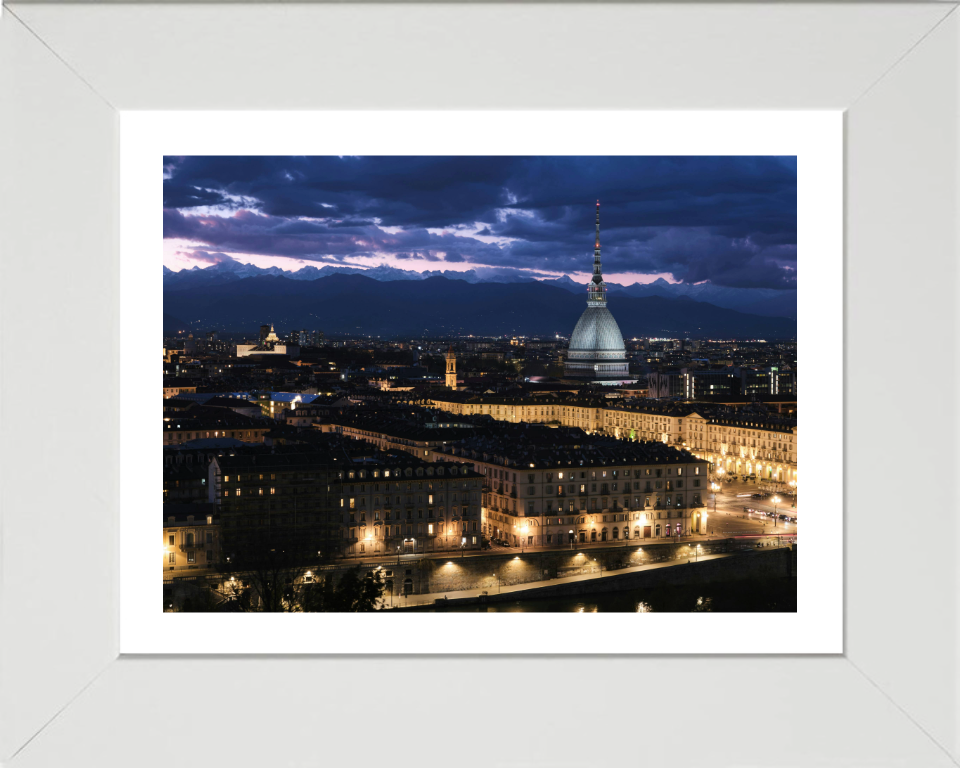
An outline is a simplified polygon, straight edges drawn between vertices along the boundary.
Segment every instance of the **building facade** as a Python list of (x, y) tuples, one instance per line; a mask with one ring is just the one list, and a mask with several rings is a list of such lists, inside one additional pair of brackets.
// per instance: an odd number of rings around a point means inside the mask
[(798, 432), (796, 419), (778, 416), (774, 414), (712, 415), (710, 407), (683, 403), (656, 404), (643, 399), (614, 403), (586, 399), (561, 401), (545, 398), (537, 402), (486, 395), (466, 397), (432, 391), (424, 401), (425, 405), (465, 416), (486, 415), (500, 421), (538, 423), (564, 427), (578, 427), (588, 433), (603, 434), (632, 441), (655, 441), (690, 451), (695, 456), (706, 460), (729, 475), (746, 477), (756, 481), (793, 487), (797, 484)]
[(232, 414), (219, 417), (209, 417), (198, 418), (173, 416), (164, 418), (163, 433), (163, 445), (180, 445), (194, 440), (214, 438), (230, 438), (249, 443), (262, 443), (265, 435), (271, 427), (246, 417)]
[(481, 542), (481, 477), (469, 468), (453, 462), (425, 462), (414, 457), (380, 454), (370, 445), (360, 460), (343, 450), (290, 445), (277, 452), (214, 457), (208, 471), (209, 500), (215, 504), (227, 537), (255, 537), (258, 531), (281, 530), (295, 536), (304, 551), (347, 557), (479, 549)]
[(369, 556), (411, 553), (456, 552), (480, 548), (482, 529), (481, 506), (482, 477), (470, 468), (450, 461), (424, 462), (386, 461), (382, 466), (352, 468), (346, 471), (341, 482), (339, 505), (344, 556)]
[(164, 579), (193, 574), (192, 572), (205, 572), (216, 568), (220, 557), (220, 528), (219, 517), (212, 504), (176, 504), (168, 503), (163, 506), (163, 567)]
[(469, 442), (434, 453), (434, 457), (460, 460), (471, 465), (484, 477), (483, 530), (487, 537), (515, 546), (559, 547), (582, 543), (668, 538), (708, 533), (708, 511), (704, 504), (709, 487), (709, 462), (659, 444), (570, 445), (537, 451), (521, 445), (504, 444), (500, 456), (472, 449)]

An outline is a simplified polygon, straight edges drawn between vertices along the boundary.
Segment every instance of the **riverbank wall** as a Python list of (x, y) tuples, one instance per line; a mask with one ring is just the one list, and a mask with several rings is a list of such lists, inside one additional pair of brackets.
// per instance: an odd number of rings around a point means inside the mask
[(398, 608), (402, 610), (442, 610), (462, 605), (503, 603), (517, 601), (569, 597), (664, 587), (717, 584), (762, 578), (796, 577), (796, 547), (742, 552), (714, 560), (683, 562), (667, 567), (622, 573), (613, 572), (587, 580), (552, 584), (540, 582), (531, 584), (529, 589), (513, 589), (508, 594), (490, 593), (462, 598), (438, 599), (433, 603)]
[[(636, 551), (592, 551), (580, 554), (540, 553), (508, 557), (474, 558), (475, 562), (446, 560), (424, 560), (419, 567), (404, 568), (391, 579), (387, 574), (388, 589), (386, 594), (403, 594), (399, 579), (407, 580), (407, 594), (450, 594), (449, 604), (465, 601), (473, 603), (574, 595), (668, 585), (685, 585), (759, 578), (796, 577), (796, 547), (766, 548), (742, 547), (727, 541), (717, 541), (701, 545), (700, 554), (727, 554), (731, 556), (701, 561), (690, 547), (682, 545), (657, 545)], [(455, 593), (467, 590), (479, 590), (488, 594), (456, 599)], [(589, 574), (592, 578), (550, 584), (552, 580)], [(653, 564), (669, 567), (624, 571), (635, 566)], [(513, 587), (507, 595), (500, 592), (504, 586)], [(530, 583), (530, 589), (516, 588)]]

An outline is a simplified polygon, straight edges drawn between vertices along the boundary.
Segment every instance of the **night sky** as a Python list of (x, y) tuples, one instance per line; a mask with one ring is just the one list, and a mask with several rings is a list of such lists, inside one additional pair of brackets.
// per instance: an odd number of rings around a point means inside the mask
[(294, 270), (306, 265), (389, 266), (421, 272), (475, 270), (484, 277), (515, 270), (526, 276), (587, 278), (592, 268), (595, 203), (601, 201), (601, 240), (605, 278), (617, 283), (649, 282), (660, 277), (672, 282), (709, 282), (730, 287), (796, 288), (796, 158), (788, 157), (419, 157), (169, 157), (164, 159), (164, 265), (175, 270), (230, 260)]

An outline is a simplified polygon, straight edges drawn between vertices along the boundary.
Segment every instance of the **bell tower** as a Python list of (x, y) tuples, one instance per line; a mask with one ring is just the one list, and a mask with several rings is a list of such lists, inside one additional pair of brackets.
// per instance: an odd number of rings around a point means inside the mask
[(450, 345), (446, 354), (446, 378), (445, 382), (447, 387), (453, 390), (457, 390), (456, 355), (451, 345)]

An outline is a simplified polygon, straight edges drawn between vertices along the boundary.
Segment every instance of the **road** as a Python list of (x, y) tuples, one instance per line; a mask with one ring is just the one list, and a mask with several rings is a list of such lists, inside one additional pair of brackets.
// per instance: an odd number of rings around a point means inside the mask
[[(667, 539), (633, 539), (620, 542), (577, 543), (572, 550), (569, 546), (528, 547), (520, 548), (494, 546), (485, 550), (465, 550), (462, 555), (464, 558), (506, 555), (533, 554), (543, 552), (569, 551), (574, 552), (602, 549), (610, 550), (622, 547), (650, 546), (654, 544), (685, 543), (703, 543), (726, 538), (732, 535), (755, 535), (796, 534), (797, 526), (791, 525), (788, 530), (779, 525), (775, 530), (771, 524), (764, 526), (760, 521), (749, 519), (740, 519), (738, 515), (722, 513), (718, 508), (718, 515), (723, 523), (715, 526), (711, 509), (710, 527), (714, 533), (707, 535), (684, 536)], [(462, 557), (460, 551), (444, 552), (440, 551), (414, 554), (396, 555), (381, 557), (346, 558), (327, 568), (340, 568), (353, 562), (364, 566), (409, 563), (425, 558), (437, 559), (447, 557), (452, 560)]]
[[(541, 587), (547, 587), (605, 578), (615, 575), (677, 566), (687, 561), (674, 559), (664, 562), (653, 563), (610, 571), (597, 571), (541, 581), (528, 582), (511, 585), (501, 585), (467, 590), (404, 596), (388, 596), (385, 600), (384, 608), (402, 608), (427, 605), (432, 607), (438, 599), (447, 598), (451, 600), (476, 597), (485, 593), (493, 595), (517, 593), (518, 595)], [(696, 560), (699, 562), (736, 556), (741, 553), (720, 553), (708, 555), (702, 555)]]
[(797, 512), (787, 497), (781, 497), (786, 502), (776, 506), (772, 501), (772, 495), (764, 499), (754, 499), (749, 496), (758, 491), (756, 485), (737, 482), (731, 484), (723, 483), (721, 491), (717, 495), (715, 512), (713, 494), (709, 493), (705, 499), (706, 508), (709, 515), (708, 526), (714, 535), (739, 531), (772, 533), (772, 532), (797, 534), (798, 525), (778, 520), (775, 528), (772, 518), (743, 512), (743, 507), (768, 512), (772, 516), (774, 512), (798, 518)]

